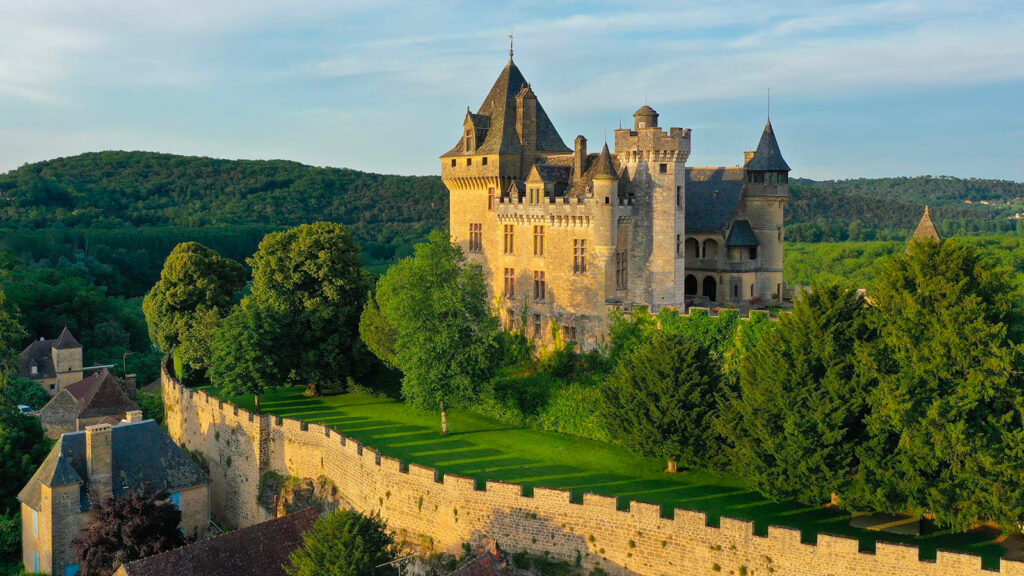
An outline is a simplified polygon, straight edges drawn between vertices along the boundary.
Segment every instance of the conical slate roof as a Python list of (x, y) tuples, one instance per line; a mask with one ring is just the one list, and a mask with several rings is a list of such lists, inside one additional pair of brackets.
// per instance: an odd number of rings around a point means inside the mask
[[(495, 82), (474, 118), (482, 115), (489, 118), (489, 126), (486, 137), (476, 150), (468, 153), (464, 152), (461, 139), (457, 145), (442, 157), (471, 154), (516, 153), (521, 151), (521, 142), (516, 129), (517, 118), (516, 97), (523, 89), (529, 85), (511, 58)], [(572, 151), (566, 146), (538, 100), (536, 104), (536, 149), (540, 151), (568, 153)]]
[(81, 344), (75, 339), (66, 326), (65, 326), (59, 336), (56, 343), (53, 346), (53, 348), (59, 349), (82, 348)]
[(618, 180), (619, 178), (615, 170), (614, 165), (606, 142), (596, 161), (592, 178), (596, 180)]
[(928, 206), (926, 206), (922, 217), (917, 228), (914, 233), (911, 239), (912, 241), (918, 239), (925, 238), (930, 239), (936, 242), (941, 242), (941, 238), (930, 216), (930, 211)]
[(784, 159), (782, 155), (770, 121), (768, 121), (765, 127), (759, 143), (755, 152), (754, 156), (744, 167), (749, 171), (790, 171), (790, 168)]

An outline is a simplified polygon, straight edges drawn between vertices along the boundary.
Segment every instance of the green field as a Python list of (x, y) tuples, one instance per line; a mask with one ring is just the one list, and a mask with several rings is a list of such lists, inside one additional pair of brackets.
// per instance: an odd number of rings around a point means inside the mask
[[(664, 461), (638, 457), (621, 447), (564, 435), (515, 427), (466, 411), (454, 410), (449, 413), (452, 434), (444, 439), (439, 434), (439, 416), (421, 412), (397, 401), (357, 394), (312, 398), (303, 395), (304, 388), (287, 388), (261, 397), (263, 412), (329, 426), (387, 455), (449, 473), (485, 480), (495, 480), (569, 490), (578, 502), (586, 492), (618, 497), (621, 509), (632, 499), (660, 504), (667, 516), (674, 507), (708, 512), (709, 522), (717, 525), (720, 515), (753, 521), (758, 534), (765, 534), (770, 524), (801, 529), (805, 542), (814, 542), (818, 532), (858, 537), (862, 550), (873, 550), (876, 539), (919, 545), (922, 559), (934, 559), (936, 549), (950, 549), (982, 555), (984, 566), (995, 569), (1003, 550), (988, 532), (954, 533), (936, 530), (917, 538), (874, 533), (848, 527), (849, 514), (795, 504), (772, 502), (746, 487), (740, 479), (707, 472), (685, 472), (674, 475), (663, 474)], [(252, 396), (227, 399), (250, 410), (253, 406)]]

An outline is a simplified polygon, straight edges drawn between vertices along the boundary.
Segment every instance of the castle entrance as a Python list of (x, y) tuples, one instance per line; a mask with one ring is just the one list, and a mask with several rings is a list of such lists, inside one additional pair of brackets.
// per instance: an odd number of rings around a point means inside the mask
[(703, 293), (702, 295), (712, 301), (717, 301), (717, 285), (715, 279), (711, 276), (706, 276), (703, 281)]
[(697, 279), (694, 275), (690, 274), (686, 276), (684, 282), (684, 295), (696, 295), (698, 288), (698, 283)]

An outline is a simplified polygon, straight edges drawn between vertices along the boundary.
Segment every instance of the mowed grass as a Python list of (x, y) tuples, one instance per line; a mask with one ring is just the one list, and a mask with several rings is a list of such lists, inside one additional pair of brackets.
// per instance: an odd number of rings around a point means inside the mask
[[(707, 512), (710, 524), (717, 525), (721, 516), (754, 521), (757, 534), (766, 534), (769, 524), (800, 529), (805, 542), (814, 542), (819, 532), (859, 538), (862, 550), (873, 551), (875, 541), (901, 542), (920, 546), (922, 559), (934, 559), (937, 548), (981, 554), (985, 568), (997, 569), (1003, 549), (993, 541), (992, 532), (953, 533), (939, 529), (918, 537), (903, 537), (849, 528), (850, 514), (792, 503), (775, 503), (748, 488), (741, 479), (715, 473), (687, 471), (672, 475), (663, 472), (665, 461), (637, 456), (622, 447), (560, 434), (515, 427), (463, 410), (449, 411), (451, 435), (441, 438), (439, 415), (419, 411), (401, 402), (358, 394), (313, 398), (305, 396), (303, 387), (283, 389), (261, 396), (262, 412), (329, 426), (386, 455), (477, 480), (498, 480), (521, 484), (531, 489), (538, 486), (571, 491), (573, 500), (579, 502), (585, 492), (618, 497), (620, 510), (632, 500), (661, 504), (667, 517), (675, 507)], [(224, 398), (251, 411), (254, 405), (252, 396)]]

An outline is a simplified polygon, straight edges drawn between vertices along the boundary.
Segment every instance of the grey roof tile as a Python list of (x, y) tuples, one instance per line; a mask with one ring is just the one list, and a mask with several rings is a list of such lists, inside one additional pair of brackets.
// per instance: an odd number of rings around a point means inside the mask
[(744, 183), (744, 169), (740, 167), (695, 167), (686, 169), (685, 200), (685, 226), (687, 231), (723, 231), (735, 211), (741, 197)]
[(751, 171), (790, 171), (790, 168), (783, 158), (770, 121), (766, 124), (757, 148), (753, 157), (750, 161), (746, 163), (745, 168)]
[(750, 225), (747, 220), (738, 220), (734, 221), (729, 233), (726, 243), (727, 246), (758, 246), (759, 242)]

